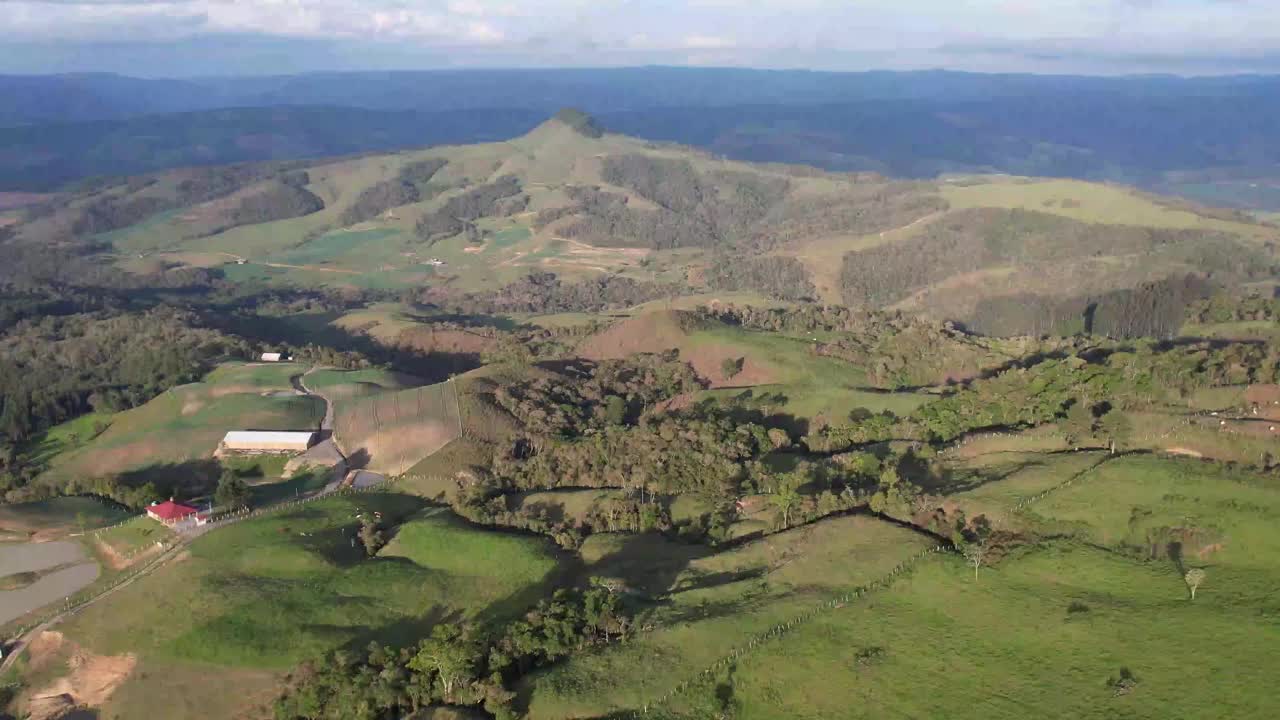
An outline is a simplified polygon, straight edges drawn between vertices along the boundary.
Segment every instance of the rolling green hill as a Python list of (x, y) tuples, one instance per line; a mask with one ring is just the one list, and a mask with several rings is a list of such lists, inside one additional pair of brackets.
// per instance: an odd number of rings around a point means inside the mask
[(1169, 294), (1166, 284), (1195, 274), (1218, 284), (1265, 283), (1276, 278), (1275, 242), (1280, 230), (1238, 212), (1216, 211), (1149, 196), (1121, 186), (997, 176), (950, 176), (935, 182), (899, 182), (868, 174), (839, 174), (792, 166), (746, 164), (575, 125), (569, 113), (510, 141), (338, 159), (186, 170), (103, 184), (92, 192), (60, 199), (27, 214), (28, 221), (10, 227), (15, 243), (97, 244), (90, 249), (130, 273), (156, 273), (183, 267), (211, 268), (238, 285), (415, 291), (434, 302), (500, 289), (532, 272), (554, 273), (565, 282), (625, 279), (660, 286), (664, 295), (754, 292), (785, 299), (904, 309), (999, 334), (1072, 330), (1088, 326), (1093, 308), (1129, 308)]

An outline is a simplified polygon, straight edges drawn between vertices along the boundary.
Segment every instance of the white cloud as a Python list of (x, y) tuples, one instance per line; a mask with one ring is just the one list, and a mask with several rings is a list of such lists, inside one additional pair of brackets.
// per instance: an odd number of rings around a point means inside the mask
[(159, 40), (217, 34), (398, 41), (439, 48), (521, 46), (534, 53), (538, 47), (591, 47), (574, 61), (584, 64), (598, 63), (608, 54), (644, 52), (676, 60), (786, 63), (797, 57), (812, 65), (872, 52), (905, 60), (942, 49), (993, 50), (1004, 54), (1042, 50), (1103, 56), (1130, 53), (1186, 55), (1280, 52), (1280, 0), (0, 0), (0, 37), (38, 41)]

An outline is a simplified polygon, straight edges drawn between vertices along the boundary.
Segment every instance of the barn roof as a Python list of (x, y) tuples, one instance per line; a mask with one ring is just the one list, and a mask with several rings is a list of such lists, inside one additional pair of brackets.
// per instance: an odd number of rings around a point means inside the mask
[(195, 508), (177, 503), (170, 500), (148, 506), (148, 513), (165, 520), (175, 520), (183, 518), (198, 512)]
[(229, 431), (224, 438), (224, 442), (231, 443), (307, 443), (316, 435), (311, 431)]

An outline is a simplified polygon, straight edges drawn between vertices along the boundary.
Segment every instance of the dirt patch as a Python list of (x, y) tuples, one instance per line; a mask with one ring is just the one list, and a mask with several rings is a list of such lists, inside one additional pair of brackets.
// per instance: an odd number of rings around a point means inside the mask
[(438, 330), (430, 328), (406, 328), (397, 335), (394, 344), (398, 346), (413, 349), (425, 353), (479, 354), (497, 345), (497, 339), (480, 334), (463, 330)]
[(70, 672), (65, 676), (32, 693), (26, 704), (31, 720), (54, 720), (75, 708), (96, 707), (104, 703), (129, 676), (137, 665), (137, 657), (131, 654), (107, 656), (93, 654), (66, 640), (59, 632), (46, 631), (34, 640), (29, 648), (31, 666), (41, 663), (48, 665), (64, 648), (71, 651), (66, 663)]
[(616, 323), (603, 331), (585, 339), (578, 348), (579, 355), (591, 360), (620, 359), (641, 352), (658, 352), (670, 349), (678, 349), (687, 344), (688, 334), (684, 327), (686, 316), (678, 311), (660, 311), (645, 314)]
[[(616, 323), (605, 330), (589, 337), (578, 348), (578, 354), (585, 358), (596, 360), (624, 358), (637, 353), (677, 349), (682, 360), (690, 364), (696, 372), (714, 387), (745, 387), (777, 383), (776, 376), (770, 368), (749, 356), (711, 343), (690, 343), (688, 329), (694, 320), (691, 314), (676, 310), (665, 310), (648, 313)], [(742, 360), (742, 369), (731, 377), (725, 376), (722, 366), (727, 359)]]
[(1202, 452), (1183, 447), (1170, 447), (1163, 450), (1170, 454), (1198, 458), (1203, 458), (1204, 456)]
[[(681, 359), (689, 363), (700, 376), (708, 380), (713, 388), (732, 387), (750, 387), (777, 383), (777, 378), (770, 368), (764, 366), (750, 357), (711, 345), (687, 349), (681, 352)], [(724, 373), (723, 366), (725, 360), (742, 360), (741, 369), (731, 377)]]
[(1268, 405), (1280, 405), (1280, 385), (1274, 384), (1255, 384), (1248, 387), (1245, 393), (1246, 404), (1263, 406)]
[(374, 433), (355, 445), (367, 453), (369, 458), (368, 469), (394, 476), (402, 474), (457, 437), (456, 427), (436, 421), (422, 424), (396, 427)]

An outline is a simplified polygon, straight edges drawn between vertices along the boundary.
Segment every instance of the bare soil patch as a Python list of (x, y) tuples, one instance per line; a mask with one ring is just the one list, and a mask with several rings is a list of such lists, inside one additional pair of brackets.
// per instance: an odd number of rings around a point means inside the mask
[(32, 693), (26, 704), (31, 720), (53, 720), (76, 708), (97, 707), (109, 699), (119, 686), (130, 676), (137, 664), (137, 657), (132, 654), (112, 656), (97, 655), (80, 648), (57, 632), (46, 631), (34, 640), (29, 648), (31, 667), (48, 666), (67, 650), (70, 654), (66, 662), (69, 673)]
[(390, 475), (402, 474), (447, 444), (457, 436), (456, 428), (440, 422), (427, 422), (420, 424), (395, 427), (373, 433), (357, 445), (357, 454), (361, 448), (369, 455), (367, 468)]
[(688, 334), (682, 327), (682, 315), (677, 311), (662, 311), (642, 315), (621, 321), (583, 341), (577, 350), (582, 357), (593, 360), (620, 359), (641, 352), (658, 352), (669, 349), (680, 349), (687, 343)]
[(1202, 458), (1204, 457), (1203, 453), (1189, 448), (1181, 447), (1170, 447), (1163, 450), (1169, 454), (1197, 458)]
[(497, 342), (496, 338), (488, 337), (482, 334), (460, 330), (440, 330), (420, 327), (403, 329), (396, 337), (394, 345), (413, 349), (426, 353), (478, 354), (493, 347)]

